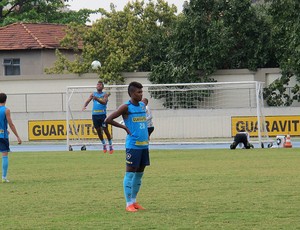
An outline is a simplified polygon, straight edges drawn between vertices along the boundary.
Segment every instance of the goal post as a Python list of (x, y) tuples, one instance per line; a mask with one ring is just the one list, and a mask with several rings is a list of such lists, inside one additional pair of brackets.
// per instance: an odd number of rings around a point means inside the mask
[[(250, 134), (251, 141), (259, 144), (259, 146), (263, 147), (272, 143), (268, 135), (264, 114), (263, 87), (263, 83), (256, 81), (242, 81), (240, 82), (189, 83), (171, 84), (143, 84), (143, 97), (148, 98), (150, 107), (152, 112), (155, 129), (151, 137), (151, 144), (168, 142), (183, 143), (191, 142), (204, 143), (230, 143), (237, 132), (244, 130)], [(93, 145), (100, 144), (97, 134), (92, 124), (91, 113), (92, 101), (84, 112), (82, 110), (84, 103), (92, 92), (96, 91), (96, 86), (68, 86), (66, 95), (67, 147), (78, 145), (84, 148), (88, 145)], [(104, 92), (109, 92), (110, 95), (108, 99), (107, 111), (108, 115), (129, 99), (127, 90), (129, 85), (105, 85)], [(121, 129), (113, 127), (109, 127), (115, 143), (124, 143), (126, 133)], [(122, 120), (120, 117), (118, 121)]]

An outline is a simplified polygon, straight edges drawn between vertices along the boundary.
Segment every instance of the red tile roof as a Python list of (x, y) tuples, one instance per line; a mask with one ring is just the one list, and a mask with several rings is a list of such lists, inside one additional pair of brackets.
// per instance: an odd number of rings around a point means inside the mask
[(65, 31), (67, 27), (66, 25), (39, 23), (41, 24), (29, 23), (14, 23), (4, 27), (0, 27), (0, 50), (9, 50), (44, 49), (51, 49), (62, 48), (60, 45), (60, 40), (64, 37), (66, 33)]

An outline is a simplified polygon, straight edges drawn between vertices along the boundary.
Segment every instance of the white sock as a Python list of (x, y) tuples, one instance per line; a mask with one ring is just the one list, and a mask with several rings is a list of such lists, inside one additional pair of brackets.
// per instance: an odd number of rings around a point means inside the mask
[(127, 207), (133, 204), (133, 202), (126, 202), (126, 205)]

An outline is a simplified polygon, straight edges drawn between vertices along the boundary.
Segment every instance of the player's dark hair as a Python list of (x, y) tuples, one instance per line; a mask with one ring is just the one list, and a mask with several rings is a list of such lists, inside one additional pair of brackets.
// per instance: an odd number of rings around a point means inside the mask
[(130, 97), (132, 93), (133, 92), (137, 89), (142, 89), (143, 87), (141, 83), (137, 82), (131, 82), (128, 86), (128, 93)]
[(100, 80), (96, 83), (102, 84), (103, 88), (104, 86), (104, 85), (103, 81)]
[(0, 103), (5, 103), (7, 99), (7, 95), (4, 93), (0, 93)]

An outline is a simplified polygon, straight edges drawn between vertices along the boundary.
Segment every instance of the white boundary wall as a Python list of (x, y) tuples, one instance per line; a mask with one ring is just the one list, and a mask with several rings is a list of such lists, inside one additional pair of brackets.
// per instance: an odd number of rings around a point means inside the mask
[[(231, 137), (231, 116), (243, 116), (242, 111), (233, 110), (221, 111), (193, 111), (169, 110), (152, 110), (153, 120), (155, 127), (155, 132), (153, 132), (152, 139), (181, 138), (188, 138), (193, 139), (210, 136)], [(23, 141), (28, 141), (28, 121), (41, 120), (65, 120), (65, 112), (38, 112), (34, 113), (12, 113), (12, 117), (20, 135)], [(299, 107), (292, 107), (290, 108), (269, 108), (265, 109), (265, 114), (268, 116), (299, 116)], [(123, 130), (113, 127), (113, 131), (114, 139), (124, 139), (125, 135)], [(179, 128), (180, 128), (182, 136), (176, 136), (174, 135)], [(222, 119), (216, 119), (219, 123), (211, 122), (215, 116)], [(82, 119), (91, 119), (91, 115), (88, 115)], [(11, 141), (16, 141), (14, 135), (11, 135)], [(209, 113), (210, 116), (203, 117), (204, 113)], [(168, 122), (165, 122), (165, 117), (169, 117)], [(255, 116), (256, 111), (253, 111), (253, 115)], [(188, 112), (188, 116), (184, 115)], [(109, 114), (112, 111), (108, 111)]]
[[(65, 97), (66, 87), (72, 85), (80, 85), (84, 86), (97, 84), (98, 76), (94, 74), (87, 74), (82, 76), (74, 75), (62, 75), (20, 76), (0, 77), (0, 91), (9, 95), (7, 106), (12, 110), (12, 117), (20, 135), (24, 141), (28, 141), (28, 121), (37, 120), (65, 120)], [(154, 118), (155, 130), (153, 134), (153, 139), (178, 138), (200, 138), (209, 135), (207, 134), (225, 137), (230, 137), (231, 133), (231, 116), (243, 116), (243, 111), (229, 110), (152, 110)], [(229, 70), (219, 71), (213, 76), (218, 82), (239, 81), (262, 81), (268, 84), (280, 76), (280, 69), (263, 69), (256, 72), (245, 70)], [(287, 115), (299, 115), (299, 107), (285, 107), (283, 108), (265, 108), (264, 115), (266, 116)], [(150, 83), (147, 79), (148, 73), (123, 73), (125, 80), (125, 85), (132, 81), (138, 81), (145, 85)], [(114, 128), (113, 131), (115, 139), (123, 139), (125, 134), (122, 130)], [(172, 136), (175, 129), (181, 129), (183, 137)], [(213, 128), (210, 121), (215, 116), (221, 117), (219, 123), (213, 123)], [(169, 117), (168, 122), (162, 122), (164, 117)], [(11, 135), (11, 141), (16, 141), (14, 135)], [(86, 119), (90, 119), (91, 115), (88, 113)], [(253, 111), (254, 116), (257, 111)], [(206, 113), (205, 120), (203, 118)]]

